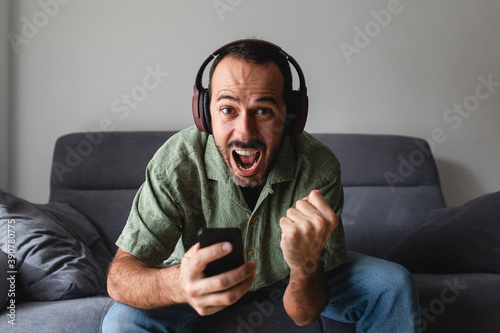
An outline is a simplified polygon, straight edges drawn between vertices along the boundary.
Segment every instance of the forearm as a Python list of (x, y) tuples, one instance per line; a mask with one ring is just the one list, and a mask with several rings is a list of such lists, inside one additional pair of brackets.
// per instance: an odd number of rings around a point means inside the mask
[(328, 302), (330, 294), (324, 271), (322, 269), (317, 271), (313, 274), (307, 277), (298, 275), (291, 272), (289, 284), (285, 291), (283, 301), (286, 312), (296, 324), (302, 326), (307, 325), (315, 321)]
[(285, 291), (284, 300), (284, 308), (297, 325), (306, 325), (315, 321), (328, 302), (330, 293), (322, 263), (321, 255), (329, 238), (339, 223), (339, 219), (330, 206), (329, 202), (324, 198), (318, 190), (312, 190), (308, 196), (296, 202), (295, 208), (288, 208), (286, 217), (280, 218), (280, 226), (282, 230), (282, 235), (280, 244), (285, 260), (291, 269), (289, 285)]
[(182, 303), (179, 289), (176, 285), (177, 278), (179, 274), (179, 265), (163, 268), (155, 268), (150, 266), (126, 252), (119, 250), (109, 269), (107, 284), (110, 296), (116, 301), (134, 307), (144, 309), (152, 309)]

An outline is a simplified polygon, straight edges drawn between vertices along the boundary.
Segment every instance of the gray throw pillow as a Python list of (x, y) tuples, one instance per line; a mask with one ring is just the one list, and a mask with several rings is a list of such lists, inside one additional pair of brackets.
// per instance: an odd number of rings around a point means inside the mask
[[(88, 219), (70, 206), (62, 203), (51, 203), (44, 205), (30, 203), (0, 189), (0, 246), (3, 252), (12, 254), (12, 247), (9, 252), (8, 244), (9, 238), (15, 242), (15, 256), (17, 260), (17, 271), (23, 293), (26, 298), (32, 300), (52, 300), (67, 299), (100, 294), (104, 293), (106, 288), (106, 268), (112, 257), (94, 226)], [(7, 231), (10, 225), (11, 232), (9, 236)]]
[(8, 272), (10, 271), (8, 263), (8, 255), (0, 251), (0, 312), (7, 308), (8, 302), (10, 291), (9, 293), (10, 287), (10, 275)]
[(458, 207), (437, 209), (430, 212), (426, 223), (398, 242), (387, 255), (386, 259), (399, 263), (412, 272), (437, 273), (460, 273), (467, 272), (500, 273), (500, 192), (489, 193)]

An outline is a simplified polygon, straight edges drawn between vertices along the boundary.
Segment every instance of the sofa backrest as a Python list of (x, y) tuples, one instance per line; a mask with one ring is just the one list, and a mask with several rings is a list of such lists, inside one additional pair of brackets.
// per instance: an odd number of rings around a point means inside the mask
[(344, 225), (347, 246), (349, 250), (383, 258), (396, 242), (424, 223), (430, 210), (445, 207), (435, 162), (427, 142), (423, 140), (404, 136), (391, 135), (343, 134), (312, 134), (331, 148), (340, 161), (345, 198), (342, 220)]
[(94, 133), (74, 133), (60, 137), (56, 142), (51, 173), (51, 181), (50, 202), (64, 202), (69, 204), (86, 216), (95, 226), (100, 233), (111, 253), (115, 253), (117, 248), (115, 242), (122, 230), (128, 216), (133, 199), (138, 189), (145, 179), (145, 170), (148, 163), (156, 151), (174, 132), (96, 132)]
[[(332, 149), (340, 160), (345, 197), (344, 209), (342, 214), (348, 249), (383, 258), (393, 244), (424, 222), (429, 211), (435, 208), (445, 207), (434, 160), (426, 141), (402, 136), (351, 134), (312, 134)], [(87, 216), (100, 232), (110, 251), (116, 251), (115, 243), (126, 221), (134, 195), (144, 180), (145, 168), (155, 152), (174, 132), (96, 132), (92, 133), (76, 133), (63, 136), (56, 141), (51, 178), (51, 202), (66, 202)]]

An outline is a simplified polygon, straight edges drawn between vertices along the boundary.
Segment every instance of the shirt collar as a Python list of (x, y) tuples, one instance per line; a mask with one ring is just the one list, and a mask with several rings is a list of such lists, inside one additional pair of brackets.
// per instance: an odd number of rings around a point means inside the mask
[[(289, 136), (286, 136), (277, 154), (276, 159), (266, 181), (269, 185), (293, 180), (296, 167), (296, 155), (293, 146), (292, 141)], [(222, 182), (232, 182), (228, 173), (227, 167), (219, 153), (213, 137), (211, 134), (208, 139), (204, 158), (206, 174), (209, 179), (211, 179)]]

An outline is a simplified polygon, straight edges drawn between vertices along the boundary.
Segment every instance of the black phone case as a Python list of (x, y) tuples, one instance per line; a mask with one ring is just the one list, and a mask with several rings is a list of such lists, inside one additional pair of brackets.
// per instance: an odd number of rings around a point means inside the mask
[(241, 230), (236, 228), (201, 228), (198, 233), (198, 238), (201, 248), (214, 244), (227, 241), (231, 243), (233, 247), (232, 251), (227, 255), (208, 264), (204, 272), (207, 277), (220, 274), (238, 267), (244, 264), (243, 251), (243, 246)]

